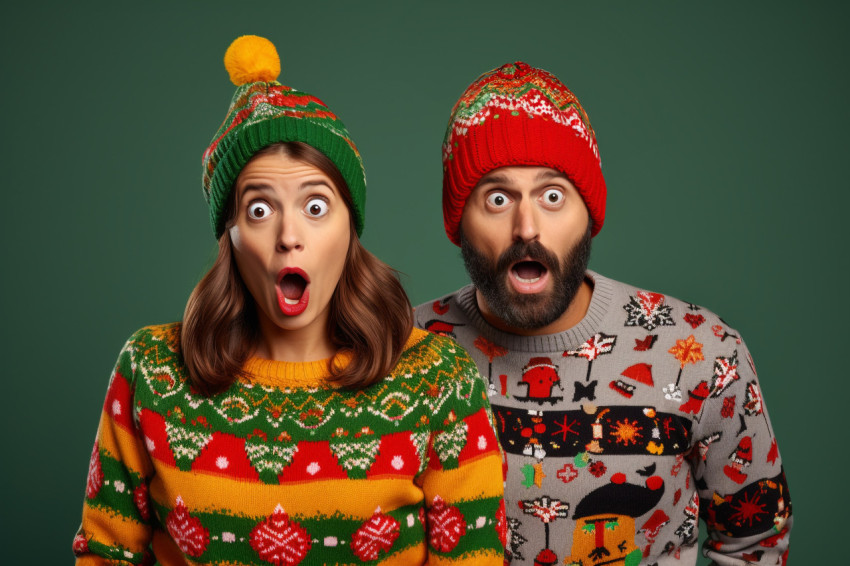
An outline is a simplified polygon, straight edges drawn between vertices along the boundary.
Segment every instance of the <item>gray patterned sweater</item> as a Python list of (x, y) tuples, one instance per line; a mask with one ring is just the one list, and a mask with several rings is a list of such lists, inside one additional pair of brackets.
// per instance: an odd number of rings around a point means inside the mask
[(505, 499), (510, 530), (507, 554), (512, 564), (597, 566), (602, 564), (651, 565), (696, 564), (699, 518), (704, 521), (709, 533), (703, 552), (719, 565), (785, 564), (792, 520), (789, 494), (774, 434), (766, 411), (752, 359), (739, 334), (709, 310), (661, 294), (644, 291), (588, 271), (595, 288), (587, 313), (577, 325), (563, 333), (530, 337), (504, 333), (489, 325), (480, 315), (472, 285), (416, 308), (416, 325), (456, 339), (472, 355), (487, 386), (508, 465)]

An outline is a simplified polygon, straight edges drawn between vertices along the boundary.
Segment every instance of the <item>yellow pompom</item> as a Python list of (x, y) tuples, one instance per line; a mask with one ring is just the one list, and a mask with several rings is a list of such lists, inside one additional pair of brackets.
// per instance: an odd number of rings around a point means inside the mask
[(236, 86), (259, 81), (268, 82), (276, 80), (280, 73), (280, 59), (274, 46), (268, 39), (253, 35), (246, 35), (238, 38), (230, 45), (225, 54), (224, 59), (225, 67), (229, 74), (231, 80)]

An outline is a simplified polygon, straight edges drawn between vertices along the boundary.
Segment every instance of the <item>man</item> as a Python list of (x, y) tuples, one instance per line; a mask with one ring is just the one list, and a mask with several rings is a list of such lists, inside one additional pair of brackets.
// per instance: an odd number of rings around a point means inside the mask
[(467, 89), (453, 109), (443, 147), (444, 180), (443, 201), (445, 229), (452, 242), (459, 246), (473, 284), (415, 309), (418, 326), (455, 337), (473, 356), (489, 389), (497, 429), (507, 460), (506, 505), (510, 530), (507, 553), (513, 564), (630, 565), (696, 564), (699, 517), (705, 521), (709, 536), (703, 552), (718, 564), (785, 564), (792, 520), (789, 496), (775, 439), (763, 403), (752, 359), (738, 334), (709, 310), (660, 294), (638, 289), (587, 270), (592, 237), (603, 227), (606, 193), (595, 137), (588, 118), (576, 97), (555, 76), (517, 61), (484, 74)]

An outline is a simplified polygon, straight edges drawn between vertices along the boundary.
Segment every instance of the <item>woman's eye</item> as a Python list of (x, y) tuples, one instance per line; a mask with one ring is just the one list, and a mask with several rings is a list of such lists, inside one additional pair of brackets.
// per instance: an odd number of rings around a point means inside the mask
[(327, 203), (324, 199), (318, 198), (314, 198), (309, 200), (305, 208), (307, 214), (312, 217), (319, 217), (323, 216), (327, 213), (329, 208)]
[(564, 200), (564, 196), (562, 191), (555, 189), (550, 189), (544, 192), (543, 198), (545, 203), (549, 205), (555, 205), (560, 203)]
[(496, 208), (501, 208), (508, 204), (509, 200), (505, 194), (498, 192), (493, 192), (488, 195), (486, 201), (489, 206)]
[(263, 202), (253, 202), (248, 207), (248, 216), (253, 219), (262, 219), (268, 217), (271, 213), (271, 207), (267, 204)]

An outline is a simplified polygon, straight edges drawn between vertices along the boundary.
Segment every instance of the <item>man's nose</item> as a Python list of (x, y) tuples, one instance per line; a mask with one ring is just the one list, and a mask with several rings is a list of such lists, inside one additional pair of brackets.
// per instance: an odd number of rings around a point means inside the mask
[(525, 242), (530, 242), (536, 240), (539, 236), (539, 230), (537, 212), (532, 202), (528, 199), (524, 199), (520, 200), (515, 208), (514, 216), (513, 235), (514, 239)]

